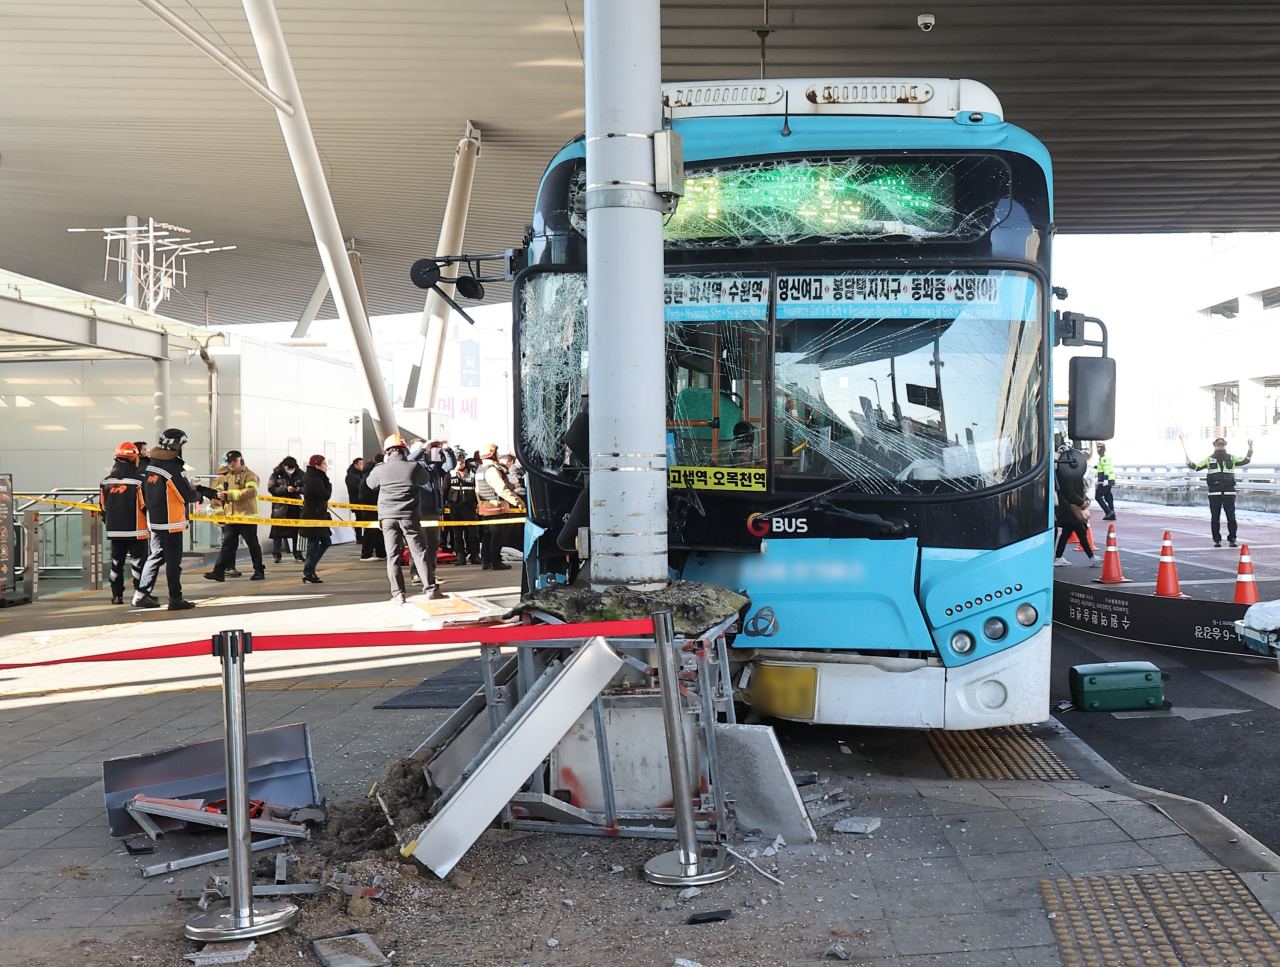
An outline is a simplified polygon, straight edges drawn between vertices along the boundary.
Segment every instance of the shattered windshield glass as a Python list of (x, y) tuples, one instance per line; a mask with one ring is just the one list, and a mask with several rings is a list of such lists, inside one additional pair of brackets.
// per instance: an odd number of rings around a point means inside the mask
[(667, 353), (667, 459), (671, 486), (731, 490), (765, 490), (768, 406), (763, 377), (768, 353), (768, 318), (771, 282), (767, 275), (719, 274), (706, 276), (680, 275), (667, 277), (664, 283), (664, 312)]
[(524, 457), (542, 468), (560, 467), (566, 459), (561, 438), (582, 406), (587, 374), (587, 322), (586, 305), (587, 279), (585, 273), (541, 273), (527, 278), (519, 295), (521, 312), (520, 327), (521, 431)]
[(1038, 460), (1041, 444), (1039, 412), (1042, 387), (1041, 342), (1041, 295), (1036, 280), (1022, 272), (992, 270), (972, 272), (905, 273), (876, 271), (780, 276), (777, 282), (773, 465), (777, 477), (853, 479), (861, 492), (910, 494), (972, 491), (992, 487), (1029, 471)]
[(826, 240), (902, 236), (917, 239), (973, 240), (992, 228), (1000, 202), (1008, 197), (1011, 183), (1010, 169), (1002, 160), (988, 156), (971, 156), (957, 159), (888, 160), (872, 158), (782, 160), (729, 165), (685, 172), (685, 194), (663, 228), (666, 244), (674, 246), (775, 244), (804, 239)]

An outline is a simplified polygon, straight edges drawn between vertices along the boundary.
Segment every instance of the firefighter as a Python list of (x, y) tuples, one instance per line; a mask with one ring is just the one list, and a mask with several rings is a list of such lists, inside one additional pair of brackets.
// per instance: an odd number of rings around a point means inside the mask
[(1188, 468), (1193, 471), (1208, 469), (1207, 480), (1211, 522), (1211, 534), (1215, 547), (1221, 547), (1220, 514), (1225, 511), (1228, 528), (1228, 545), (1236, 547), (1237, 525), (1235, 511), (1236, 484), (1234, 470), (1249, 463), (1253, 452), (1253, 442), (1249, 439), (1247, 455), (1241, 459), (1226, 452), (1226, 438), (1218, 437), (1213, 442), (1215, 448), (1212, 454), (1197, 463), (1187, 462)]
[[(257, 517), (259, 477), (245, 465), (241, 451), (231, 450), (226, 453), (225, 465), (217, 478), (215, 489), (219, 495), (214, 502), (219, 504), (224, 516)], [(252, 581), (265, 580), (265, 572), (256, 524), (240, 523), (225, 523), (223, 527), (223, 541), (218, 559), (212, 569), (204, 574), (205, 579), (222, 582), (233, 567), (240, 539), (243, 539), (249, 551), (253, 570)]]
[(1112, 460), (1107, 453), (1105, 444), (1099, 443), (1098, 447), (1097, 476), (1094, 495), (1097, 502), (1104, 512), (1103, 520), (1112, 521), (1116, 519), (1112, 491), (1112, 487), (1114, 480), (1114, 470)]
[(214, 498), (218, 493), (209, 487), (194, 487), (185, 477), (182, 449), (188, 438), (183, 430), (172, 428), (162, 431), (143, 476), (142, 493), (147, 514), (150, 537), (150, 548), (139, 586), (135, 591), (132, 602), (135, 607), (158, 608), (161, 603), (150, 594), (159, 576), (161, 566), (165, 568), (169, 595), (168, 608), (171, 612), (195, 608), (195, 603), (183, 598), (181, 584), (181, 562), (184, 533), (188, 523), (187, 505), (200, 502), (202, 497)]
[(117, 447), (114, 454), (115, 462), (108, 477), (100, 482), (99, 501), (107, 537), (111, 543), (110, 572), (111, 604), (124, 605), (124, 571), (127, 559), (130, 563), (133, 590), (138, 589), (147, 555), (148, 522), (141, 491), (143, 475), (139, 467), (140, 454), (135, 442), (124, 442)]

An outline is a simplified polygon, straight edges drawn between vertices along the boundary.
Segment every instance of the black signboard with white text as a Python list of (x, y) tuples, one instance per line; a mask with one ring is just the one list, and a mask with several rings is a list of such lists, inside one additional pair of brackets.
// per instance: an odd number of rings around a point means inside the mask
[(1242, 618), (1248, 606), (1226, 602), (1164, 598), (1122, 590), (1115, 586), (1094, 585), (1088, 586), (1054, 581), (1053, 620), (1057, 624), (1119, 639), (1205, 651), (1256, 655), (1243, 644), (1232, 624)]

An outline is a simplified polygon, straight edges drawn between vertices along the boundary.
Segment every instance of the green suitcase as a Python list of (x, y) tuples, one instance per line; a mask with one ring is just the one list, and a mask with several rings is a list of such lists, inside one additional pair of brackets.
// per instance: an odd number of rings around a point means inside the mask
[(1078, 665), (1070, 668), (1070, 687), (1074, 703), (1080, 710), (1105, 712), (1162, 708), (1164, 704), (1164, 684), (1165, 678), (1158, 667), (1146, 660)]

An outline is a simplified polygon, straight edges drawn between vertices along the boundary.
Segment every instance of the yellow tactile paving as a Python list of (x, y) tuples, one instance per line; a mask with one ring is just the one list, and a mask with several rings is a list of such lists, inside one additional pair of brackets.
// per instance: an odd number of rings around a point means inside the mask
[(1226, 869), (1188, 873), (1171, 873), (1042, 880), (1040, 887), (1065, 967), (1216, 967), (1220, 965), (1280, 965), (1280, 929), (1237, 876)]
[(1024, 725), (989, 729), (961, 731), (933, 730), (928, 733), (928, 740), (939, 760), (953, 778), (974, 779), (1019, 779), (1062, 780), (1077, 778), (1067, 765)]

